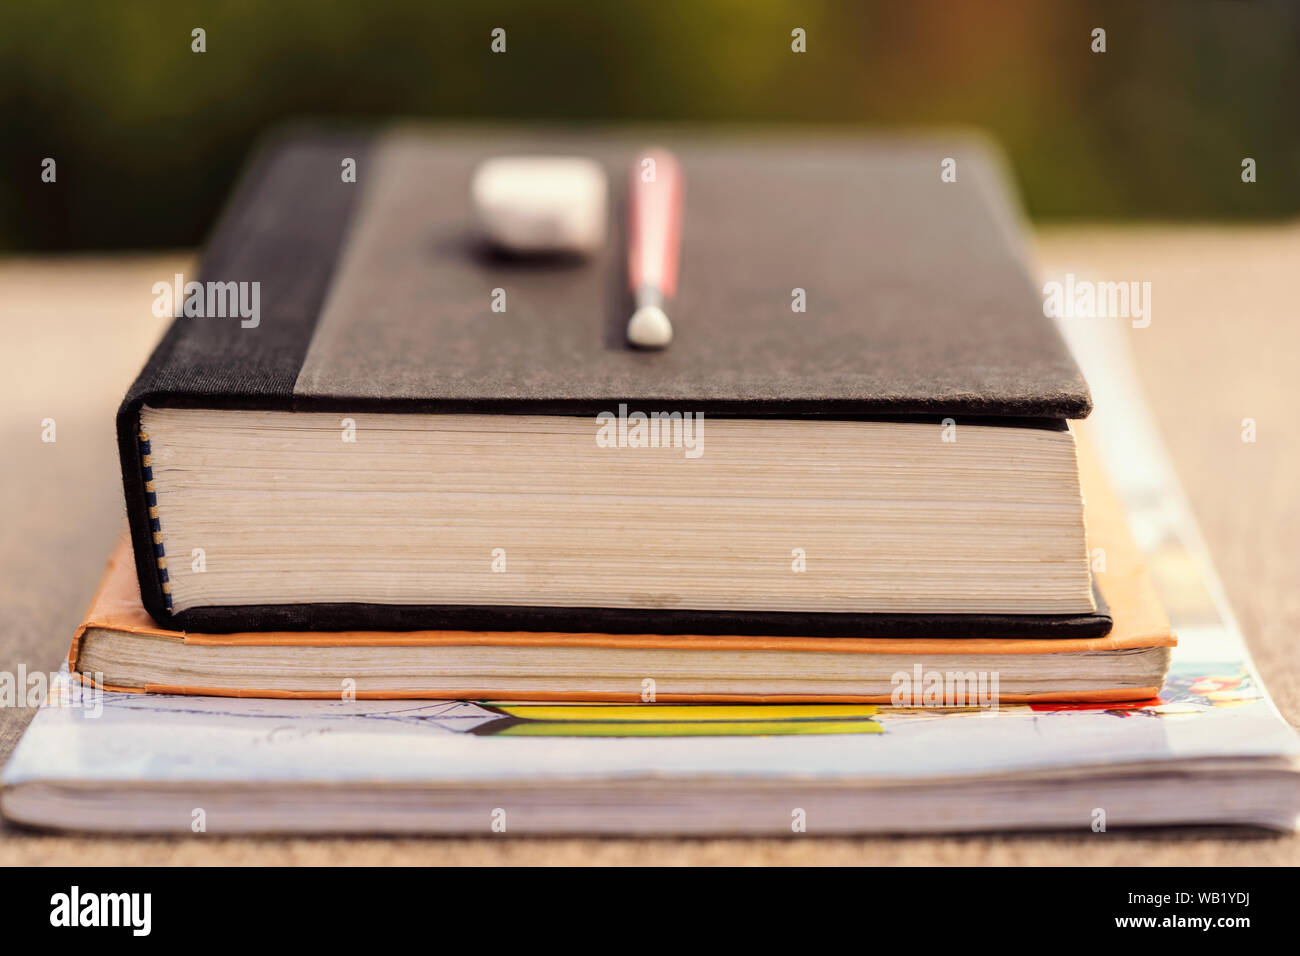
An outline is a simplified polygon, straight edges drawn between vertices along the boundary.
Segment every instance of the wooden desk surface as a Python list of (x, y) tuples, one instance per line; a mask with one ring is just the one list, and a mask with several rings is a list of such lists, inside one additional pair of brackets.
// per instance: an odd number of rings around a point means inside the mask
[[(1300, 437), (1292, 420), (1300, 409), (1300, 309), (1292, 285), (1300, 258), (1300, 225), (1280, 227), (1104, 227), (1049, 230), (1035, 237), (1042, 275), (1152, 282), (1152, 324), (1130, 335), (1151, 402), (1266, 684), (1288, 721), (1300, 723), (1300, 545)], [(190, 269), (188, 255), (0, 259), (0, 430), (6, 455), (0, 483), (0, 670), (56, 670), (97, 580), (107, 551), (124, 522), (112, 429), (115, 406), (166, 322), (151, 316), (152, 283)], [(508, 839), (232, 839), (213, 837), (128, 839), (47, 836), (0, 825), (0, 864), (115, 864), (765, 864), (1295, 864), (1300, 861), (1300, 839), (1224, 831), (1160, 831), (932, 838), (659, 840)], [(5, 760), (34, 711), (0, 708), (0, 760)], [(1241, 419), (1257, 420), (1257, 443), (1241, 443)], [(57, 442), (41, 442), (42, 419), (56, 419)]]

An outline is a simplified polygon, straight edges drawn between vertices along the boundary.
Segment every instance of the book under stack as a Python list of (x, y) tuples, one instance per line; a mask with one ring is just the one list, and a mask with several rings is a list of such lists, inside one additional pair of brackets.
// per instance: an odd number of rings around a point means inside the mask
[[(26, 822), (134, 830), (186, 828), (196, 792), (218, 829), (463, 832), (514, 806), (532, 832), (783, 832), (793, 807), (820, 807), (822, 832), (1087, 825), (1102, 798), (1124, 823), (1293, 820), (1295, 773), (1275, 741), (1250, 771), (1261, 806), (1232, 811), (1237, 777), (1184, 788), (1184, 755), (1227, 756), (1110, 721), (1204, 699), (1199, 690), (1161, 698), (1177, 640), (1129, 527), (1136, 496), (1086, 431), (1090, 388), (1031, 282), (996, 162), (980, 142), (845, 138), (804, 142), (683, 138), (673, 144), (687, 183), (670, 347), (630, 348), (622, 333), (631, 309), (617, 240), (580, 257), (530, 259), (485, 247), (474, 227), (470, 181), (492, 156), (567, 152), (618, 171), (637, 156), (626, 137), (398, 132), (376, 136), (298, 135), (274, 142), (247, 173), (203, 256), (199, 283), (258, 282), (259, 316), (179, 315), (119, 408), (117, 430), (130, 535), (117, 550), (68, 656), (73, 679), (108, 691), (110, 721), (70, 724), (56, 707), (38, 719), (8, 773), (4, 812)], [(608, 234), (625, 234), (625, 204), (613, 194)], [(339, 181), (340, 156), (357, 159), (358, 182)], [(1169, 799), (1153, 811), (1152, 789), (1167, 777)], [(939, 175), (944, 157), (956, 159), (957, 181)], [(958, 720), (973, 709), (998, 721)]]

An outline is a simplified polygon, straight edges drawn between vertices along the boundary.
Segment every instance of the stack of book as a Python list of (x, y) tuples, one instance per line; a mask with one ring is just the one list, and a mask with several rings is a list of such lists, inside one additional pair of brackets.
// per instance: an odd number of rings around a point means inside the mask
[[(118, 555), (73, 657), (112, 687), (205, 693), (634, 700), (889, 701), (912, 669), (995, 672), (1004, 699), (1149, 699), (1164, 680), (1172, 639), (1121, 531), (1102, 498), (1085, 507), (1073, 421), (1090, 413), (1089, 389), (1027, 278), (991, 164), (973, 145), (960, 155), (958, 182), (945, 182), (916, 143), (854, 143), (832, 148), (683, 148), (688, 188), (676, 341), (664, 352), (633, 351), (608, 330), (627, 310), (608, 282), (620, 270), (612, 249), (574, 266), (496, 259), (466, 240), (468, 180), (477, 162), (509, 145), (403, 136), (375, 145), (367, 189), (327, 176), (342, 148), (329, 140), (292, 141), (256, 165), (212, 241), (203, 276), (261, 282), (259, 323), (181, 315), (128, 395), (117, 420), (134, 560)], [(121, 628), (105, 610), (127, 603), (135, 576), (144, 606)], [(588, 150), (613, 165), (620, 146), (599, 142)], [(490, 311), (494, 288), (504, 290), (505, 312)]]
[[(979, 143), (845, 139), (804, 144), (699, 140), (677, 144), (687, 184), (673, 344), (660, 352), (629, 349), (621, 334), (628, 312), (616, 242), (585, 260), (536, 262), (492, 253), (473, 240), (468, 181), (488, 156), (556, 148), (555, 142), (406, 132), (366, 140), (304, 135), (277, 142), (252, 166), (212, 240), (184, 309), (127, 395), (116, 419), (131, 539), (118, 550), (69, 655), (73, 676), (113, 692), (264, 699), (188, 706), (231, 721), (409, 713), (495, 737), (749, 736), (756, 751), (677, 750), (495, 751), (467, 764), (463, 749), (431, 756), (441, 785), (418, 781), (457, 805), (451, 816), (367, 813), (365, 800), (334, 807), (321, 828), (454, 830), (523, 784), (539, 830), (789, 829), (789, 810), (749, 804), (734, 813), (645, 817), (646, 795), (615, 788), (598, 810), (567, 791), (536, 788), (550, 774), (609, 782), (677, 774), (677, 800), (705, 797), (680, 777), (686, 767), (714, 766), (746, 794), (764, 772), (775, 802), (798, 798), (787, 781), (811, 774), (829, 786), (866, 759), (859, 737), (891, 727), (883, 713), (1036, 707), (1120, 710), (1152, 705), (1168, 675), (1175, 637), (1099, 458), (1076, 424), (1093, 409), (1088, 386), (1030, 280), (996, 163)], [(340, 742), (345, 770), (321, 771), (321, 754), (300, 753), (290, 778), (405, 779), (406, 769)], [(168, 828), (177, 781), (162, 774), (154, 800), (104, 813), (103, 826)], [(567, 138), (561, 145), (617, 170), (634, 154), (624, 138)], [(834, 829), (918, 829), (899, 790), (896, 810), (867, 822), (837, 804)], [(272, 772), (206, 723), (193, 732), (250, 778)], [(308, 817), (243, 808), (229, 828), (292, 829)], [(21, 787), (7, 798), (6, 812), (46, 823), (58, 812)], [(1008, 824), (1009, 816), (968, 806), (945, 820), (956, 829)], [(24, 767), (9, 783), (69, 781), (87, 768)], [(257, 283), (258, 313), (221, 314), (243, 282)], [(963, 770), (962, 732), (951, 730), (948, 763), (922, 774), (933, 779)], [(176, 733), (136, 744), (173, 755), (187, 725), (163, 722)], [(774, 739), (794, 734), (822, 739), (776, 753)], [(340, 181), (340, 157), (357, 158), (358, 183)], [(1026, 825), (1063, 825), (1059, 803)], [(977, 747), (1001, 749), (991, 727)]]

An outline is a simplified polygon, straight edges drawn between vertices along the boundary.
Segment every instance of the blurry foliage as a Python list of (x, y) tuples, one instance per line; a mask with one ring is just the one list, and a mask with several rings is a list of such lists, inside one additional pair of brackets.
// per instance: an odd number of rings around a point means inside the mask
[[(956, 124), (982, 126), (1004, 143), (1030, 212), (1035, 218), (1253, 218), (1292, 215), (1300, 208), (1300, 4), (1183, 0), (1084, 5), (1040, 0), (866, 2), (862, 0), (658, 0), (369, 2), (312, 0), (145, 3), (132, 0), (6, 0), (0, 7), (0, 249), (190, 245), (201, 241), (253, 141), (272, 124), (302, 116), (372, 124), (388, 117), (469, 120), (826, 124), (899, 127)], [(1242, 156), (1257, 159), (1260, 181), (1247, 187), (1239, 180)], [(39, 184), (40, 160), (49, 155), (58, 161), (58, 183)], [(489, 32), (498, 25), (509, 31), (506, 55), (489, 52)], [(1090, 32), (1097, 25), (1107, 29), (1108, 53), (1090, 52)], [(790, 30), (806, 29), (808, 53), (790, 53)], [(207, 53), (190, 52), (190, 30), (207, 30)]]

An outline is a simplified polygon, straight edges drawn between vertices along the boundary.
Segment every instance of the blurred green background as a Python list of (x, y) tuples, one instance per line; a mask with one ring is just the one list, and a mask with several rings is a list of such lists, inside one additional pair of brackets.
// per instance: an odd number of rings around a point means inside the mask
[[(567, 3), (520, 0), (406, 3), (305, 0), (145, 3), (128, 0), (6, 0), (0, 8), (0, 249), (159, 247), (200, 243), (255, 138), (282, 120), (308, 117), (370, 123), (389, 117), (586, 122), (805, 123), (892, 127), (957, 123), (982, 127), (1002, 141), (1010, 156), (1029, 214), (1037, 219), (1261, 219), (1295, 215), (1300, 201), (1300, 3), (1237, 0), (1101, 3), (996, 0), (989, 2), (830, 2), (826, 0), (671, 0)], [(40, 162), (46, 155), (58, 160), (58, 183), (40, 184)], [(507, 29), (507, 54), (489, 52), (490, 30)], [(807, 30), (807, 54), (790, 52), (790, 30)], [(1241, 159), (1258, 161), (1258, 183), (1241, 183)], [(1091, 53), (1091, 30), (1107, 29), (1107, 53)], [(207, 53), (190, 52), (193, 27), (207, 30)]]

